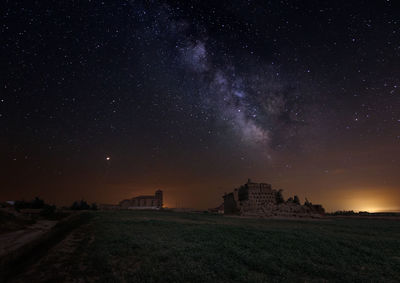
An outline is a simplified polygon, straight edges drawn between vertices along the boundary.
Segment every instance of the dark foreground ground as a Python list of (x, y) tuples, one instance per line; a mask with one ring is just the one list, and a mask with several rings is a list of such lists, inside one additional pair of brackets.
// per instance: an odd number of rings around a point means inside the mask
[(15, 265), (15, 274), (10, 278), (10, 282), (99, 282), (267, 282), (271, 281), (304, 282), (317, 281), (356, 282), (400, 282), (400, 220), (352, 219), (297, 220), (245, 219), (225, 217), (216, 215), (147, 211), (90, 212), (90, 219), (68, 234), (56, 244), (49, 247), (28, 264)]

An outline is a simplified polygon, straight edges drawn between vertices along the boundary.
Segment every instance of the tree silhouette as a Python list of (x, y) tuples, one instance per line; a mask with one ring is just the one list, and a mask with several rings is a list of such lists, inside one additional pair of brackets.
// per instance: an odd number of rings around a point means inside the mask
[(276, 194), (276, 201), (279, 205), (280, 204), (284, 202), (284, 199), (282, 193), (282, 189), (280, 189)]

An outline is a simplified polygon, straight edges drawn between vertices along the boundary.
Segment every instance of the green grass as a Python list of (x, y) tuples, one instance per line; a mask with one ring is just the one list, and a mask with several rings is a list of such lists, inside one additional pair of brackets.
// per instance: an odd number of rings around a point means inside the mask
[[(96, 212), (90, 225), (86, 226), (83, 236), (74, 252), (63, 263), (69, 271), (69, 282), (78, 279), (108, 282), (280, 282), (330, 281), (343, 282), (395, 282), (400, 280), (400, 221), (392, 220), (358, 219), (296, 220), (248, 219), (233, 218), (216, 215), (146, 211), (113, 211), (109, 212)], [(51, 264), (57, 264), (52, 260), (44, 263), (46, 270), (51, 270)]]

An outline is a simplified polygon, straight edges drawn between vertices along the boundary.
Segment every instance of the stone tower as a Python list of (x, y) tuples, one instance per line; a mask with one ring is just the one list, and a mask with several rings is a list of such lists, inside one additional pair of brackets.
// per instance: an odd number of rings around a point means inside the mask
[(163, 192), (161, 190), (157, 190), (155, 193), (155, 198), (157, 203), (157, 207), (160, 208), (164, 207), (163, 206)]

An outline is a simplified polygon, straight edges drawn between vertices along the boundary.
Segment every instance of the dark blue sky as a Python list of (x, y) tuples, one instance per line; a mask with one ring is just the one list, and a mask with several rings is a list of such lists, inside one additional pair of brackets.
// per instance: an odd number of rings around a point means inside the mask
[[(206, 207), (218, 204), (222, 193), (252, 177), (256, 181), (270, 182), (274, 186), (324, 204), (330, 209), (349, 208), (353, 205), (360, 208), (400, 209), (390, 201), (390, 194), (400, 198), (399, 180), (400, 110), (400, 79), (398, 73), (400, 65), (400, 22), (395, 1), (90, 1), (5, 1), (1, 6), (1, 98), (0, 103), (2, 199), (28, 198), (37, 195), (58, 203), (66, 203), (79, 198), (102, 202), (111, 202), (160, 188), (164, 189), (167, 202), (173, 205), (177, 199), (188, 206)], [(341, 197), (351, 195), (368, 197), (363, 204), (342, 201)], [(382, 200), (370, 203), (377, 195), (385, 196)]]

